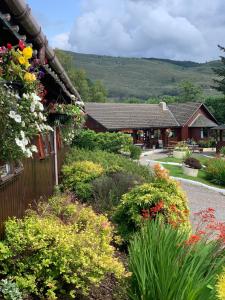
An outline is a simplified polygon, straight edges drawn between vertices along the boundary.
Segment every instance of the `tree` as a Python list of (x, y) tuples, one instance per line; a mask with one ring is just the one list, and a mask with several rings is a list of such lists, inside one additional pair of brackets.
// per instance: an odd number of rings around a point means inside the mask
[(210, 97), (206, 99), (205, 103), (207, 107), (208, 107), (211, 112), (215, 117), (219, 123), (225, 123), (225, 100), (224, 96), (213, 96), (215, 97)]
[(107, 101), (107, 92), (102, 83), (100, 83), (102, 82), (98, 80), (93, 83), (92, 84), (90, 90), (90, 101), (93, 102), (101, 102), (103, 103)]
[(192, 83), (188, 81), (182, 81), (179, 86), (179, 93), (178, 97), (180, 98), (181, 102), (196, 101), (200, 100), (203, 94), (202, 89), (200, 86), (197, 86)]
[[(214, 81), (216, 84), (216, 86), (212, 87), (219, 91), (223, 93), (225, 96), (225, 57), (221, 56), (220, 55), (221, 65), (221, 66), (213, 69), (215, 74), (221, 79), (215, 79)], [(225, 52), (225, 48), (221, 46), (218, 45), (218, 46), (221, 51)]]

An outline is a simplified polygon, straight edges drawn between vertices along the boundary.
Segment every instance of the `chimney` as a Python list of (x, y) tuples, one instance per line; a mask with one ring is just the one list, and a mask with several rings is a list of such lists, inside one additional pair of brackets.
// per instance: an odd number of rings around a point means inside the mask
[(163, 111), (168, 110), (166, 102), (160, 102), (159, 104), (163, 110)]

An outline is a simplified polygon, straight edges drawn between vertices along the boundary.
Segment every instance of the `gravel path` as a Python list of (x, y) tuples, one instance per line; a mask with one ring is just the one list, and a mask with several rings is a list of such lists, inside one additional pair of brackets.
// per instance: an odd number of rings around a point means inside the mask
[(181, 185), (184, 190), (187, 194), (189, 200), (189, 204), (191, 212), (192, 213), (200, 211), (200, 210), (205, 209), (210, 207), (215, 209), (216, 213), (216, 217), (218, 221), (224, 221), (225, 223), (225, 196), (220, 193), (203, 187), (197, 186), (187, 183), (182, 182)]

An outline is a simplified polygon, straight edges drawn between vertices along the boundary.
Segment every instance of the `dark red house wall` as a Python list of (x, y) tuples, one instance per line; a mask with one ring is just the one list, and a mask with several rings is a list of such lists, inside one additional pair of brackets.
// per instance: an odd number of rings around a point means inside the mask
[(107, 131), (105, 127), (104, 127), (99, 123), (94, 120), (94, 119), (89, 116), (88, 115), (86, 121), (85, 125), (87, 128), (93, 130), (97, 132), (105, 132)]

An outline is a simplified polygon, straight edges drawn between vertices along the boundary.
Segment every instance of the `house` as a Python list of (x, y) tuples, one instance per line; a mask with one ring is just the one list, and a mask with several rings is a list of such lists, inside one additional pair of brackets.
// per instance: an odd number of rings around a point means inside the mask
[(217, 126), (217, 121), (204, 104), (195, 102), (185, 103), (166, 104), (164, 101), (158, 104), (133, 104), (111, 103), (86, 103), (85, 107), (87, 115), (86, 127), (97, 132), (111, 131), (112, 132), (124, 132), (130, 134), (133, 138), (135, 144), (143, 143), (148, 147), (152, 148), (154, 146), (166, 146), (171, 141), (178, 141), (190, 139), (197, 141), (209, 138), (211, 134), (211, 128)]
[[(45, 198), (52, 194), (54, 187), (58, 182), (58, 178), (66, 149), (62, 141), (60, 130), (60, 126), (54, 125), (54, 132), (40, 134), (36, 137), (34, 142), (37, 146), (38, 153), (34, 154), (33, 158), (26, 158), (21, 161), (2, 161), (0, 158), (0, 233), (4, 220), (11, 216), (21, 217), (30, 204), (37, 202), (40, 197)], [(39, 63), (45, 76), (40, 78), (40, 84), (42, 85), (45, 96), (43, 104), (43, 109), (47, 112), (49, 108), (62, 103), (64, 105), (75, 103), (82, 106), (82, 102), (78, 93), (72, 84), (64, 69), (58, 60), (54, 52), (48, 44), (47, 39), (43, 33), (41, 28), (33, 16), (29, 7), (23, 0), (2, 0), (0, 4), (0, 42), (1, 50), (5, 51), (5, 44), (9, 48), (25, 42), (32, 47), (33, 55), (31, 59), (34, 64)], [(54, 112), (48, 119), (49, 122), (55, 118)], [(12, 82), (13, 87), (18, 83)], [(0, 127), (0, 136), (2, 130)]]

